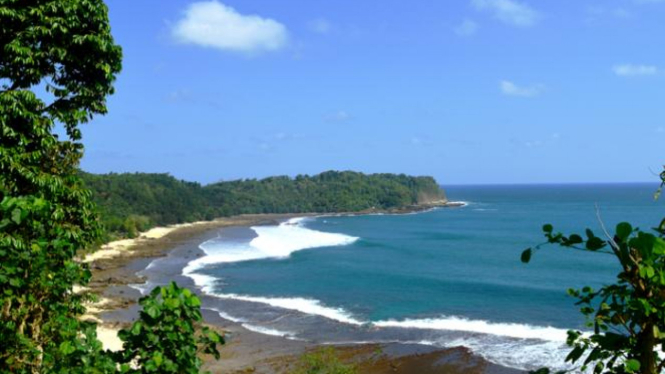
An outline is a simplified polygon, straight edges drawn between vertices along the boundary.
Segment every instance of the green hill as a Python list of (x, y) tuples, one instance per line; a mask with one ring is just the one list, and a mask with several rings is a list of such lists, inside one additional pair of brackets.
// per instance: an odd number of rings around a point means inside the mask
[(179, 180), (167, 174), (148, 174), (144, 173), (96, 175), (82, 172), (81, 175), (87, 187), (91, 189), (107, 232), (115, 236), (130, 236), (154, 226), (205, 220), (240, 214), (277, 213), (331, 213), (398, 210), (416, 206), (445, 201), (445, 193), (432, 177), (414, 177), (401, 174), (368, 174), (346, 171), (328, 171), (314, 176), (299, 175), (294, 178), (283, 176), (222, 182), (206, 185)]

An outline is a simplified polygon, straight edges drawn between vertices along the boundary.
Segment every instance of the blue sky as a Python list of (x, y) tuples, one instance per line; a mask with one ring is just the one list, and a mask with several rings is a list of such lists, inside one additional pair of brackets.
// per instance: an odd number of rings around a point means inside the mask
[(124, 50), (124, 67), (116, 85), (116, 94), (109, 99), (109, 114), (95, 119), (83, 129), (86, 153), (81, 166), (90, 172), (167, 172), (179, 178), (201, 182), (280, 175), (311, 174), (330, 169), (434, 175), (442, 184), (655, 181), (653, 173), (661, 169), (665, 136), (665, 0), (606, 0), (590, 1), (532, 0), (308, 1), (242, 0), (206, 1), (108, 0), (114, 37)]

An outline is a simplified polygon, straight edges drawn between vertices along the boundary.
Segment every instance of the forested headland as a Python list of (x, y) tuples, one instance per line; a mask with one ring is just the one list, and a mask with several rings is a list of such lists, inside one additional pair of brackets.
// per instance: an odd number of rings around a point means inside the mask
[(284, 176), (219, 182), (207, 185), (179, 180), (167, 174), (132, 173), (99, 175), (81, 172), (81, 177), (92, 193), (108, 236), (134, 236), (139, 232), (155, 226), (197, 221), (242, 214), (281, 213), (331, 213), (398, 210), (445, 201), (445, 193), (432, 177), (415, 177), (402, 174), (366, 174), (348, 171), (328, 171), (313, 176), (299, 175), (294, 178)]

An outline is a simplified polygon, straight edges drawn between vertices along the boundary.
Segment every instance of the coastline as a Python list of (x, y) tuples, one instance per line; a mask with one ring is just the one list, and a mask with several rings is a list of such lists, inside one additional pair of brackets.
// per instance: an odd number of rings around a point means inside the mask
[[(99, 295), (101, 302), (90, 305), (86, 318), (94, 318), (100, 321), (99, 337), (109, 349), (120, 349), (115, 331), (128, 325), (136, 317), (138, 310), (136, 303), (141, 294), (133, 285), (141, 284), (146, 280), (138, 274), (158, 258), (171, 256), (185, 262), (201, 256), (203, 252), (197, 246), (208, 237), (214, 237), (220, 229), (235, 227), (246, 227), (264, 225), (274, 225), (291, 218), (310, 216), (322, 216), (322, 214), (267, 214), (230, 217), (208, 222), (203, 222), (153, 229), (130, 241), (113, 242), (103, 247), (101, 251), (106, 251), (89, 259), (93, 277), (86, 291)], [(475, 373), (514, 373), (519, 371), (494, 365), (462, 348), (441, 349), (421, 345), (394, 343), (368, 343), (336, 346), (342, 360), (358, 363), (360, 372), (367, 373), (425, 373), (444, 372)], [(286, 373), (301, 354), (321, 346), (320, 344), (289, 339), (250, 331), (237, 322), (223, 319), (216, 310), (203, 309), (206, 324), (225, 333), (229, 338), (221, 350), (222, 357), (220, 361), (206, 360), (205, 369), (214, 373), (221, 372), (230, 373), (249, 372)], [(428, 210), (442, 205), (419, 208), (417, 211)], [(391, 212), (395, 214), (413, 213), (412, 211)], [(384, 213), (389, 212), (364, 212), (361, 214)], [(186, 287), (194, 286), (191, 281)]]

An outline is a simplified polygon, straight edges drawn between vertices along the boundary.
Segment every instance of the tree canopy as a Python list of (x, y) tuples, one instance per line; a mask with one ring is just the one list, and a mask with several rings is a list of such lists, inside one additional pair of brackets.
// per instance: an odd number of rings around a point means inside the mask
[[(14, 372), (40, 372), (44, 367), (59, 368), (80, 366), (81, 354), (95, 348), (86, 342), (91, 336), (91, 326), (75, 318), (82, 312), (81, 297), (72, 293), (73, 284), (88, 282), (90, 274), (86, 268), (73, 261), (74, 252), (95, 240), (100, 233), (89, 194), (82, 186), (75, 172), (82, 153), (80, 126), (94, 115), (106, 113), (106, 96), (112, 93), (116, 74), (120, 71), (121, 49), (113, 41), (108, 23), (107, 9), (101, 1), (33, 1), (3, 0), (0, 4), (0, 173), (0, 286), (0, 340), (4, 343), (0, 355), (0, 370)], [(54, 129), (58, 125), (65, 129), (66, 139), (60, 139)], [(74, 349), (61, 349), (67, 344)], [(87, 335), (80, 338), (79, 331)]]
[[(106, 97), (113, 92), (113, 83), (121, 67), (122, 49), (116, 45), (110, 32), (107, 8), (101, 0), (0, 0), (0, 265), (0, 372), (19, 373), (110, 373), (127, 366), (116, 366), (116, 357), (102, 350), (94, 323), (79, 320), (85, 309), (82, 303), (84, 297), (73, 292), (74, 284), (86, 285), (90, 278), (90, 270), (74, 259), (76, 252), (97, 240), (101, 233), (90, 191), (84, 188), (78, 175), (78, 167), (83, 151), (79, 126), (97, 115), (106, 113)], [(147, 299), (159, 312), (150, 326), (155, 328), (171, 323), (168, 311), (183, 314), (197, 323), (198, 299), (179, 288), (169, 288), (160, 296), (156, 294)], [(196, 360), (184, 359), (175, 364), (176, 372), (190, 372), (201, 365)], [(158, 353), (161, 346), (137, 347), (135, 358)], [(204, 341), (214, 345), (222, 340), (211, 332)], [(171, 300), (185, 299), (184, 307)], [(138, 369), (149, 373), (149, 364)], [(64, 136), (59, 136), (56, 128), (64, 129)], [(191, 347), (182, 344), (177, 352)]]
[(356, 212), (374, 209), (381, 210), (398, 209), (418, 204), (444, 200), (446, 196), (432, 177), (414, 177), (401, 174), (366, 174), (347, 171), (343, 172), (329, 171), (314, 176), (300, 175), (293, 178), (285, 176), (272, 177), (259, 180), (249, 179), (215, 183), (205, 186), (196, 183), (180, 181), (166, 174), (112, 174), (100, 175), (81, 173), (85, 183), (93, 192), (93, 198), (100, 210), (104, 225), (110, 232), (131, 236), (152, 226), (195, 221), (240, 214), (273, 213), (327, 213)]

